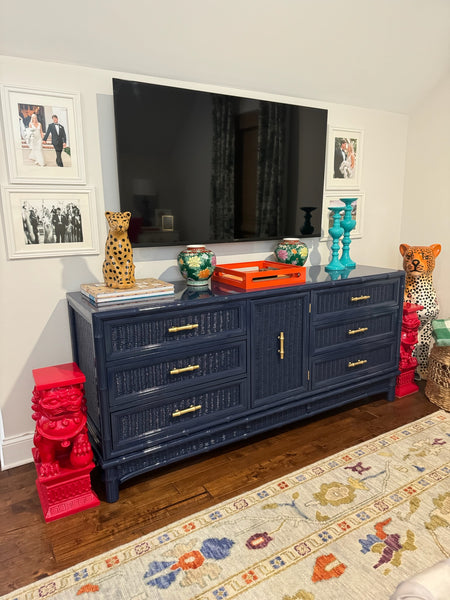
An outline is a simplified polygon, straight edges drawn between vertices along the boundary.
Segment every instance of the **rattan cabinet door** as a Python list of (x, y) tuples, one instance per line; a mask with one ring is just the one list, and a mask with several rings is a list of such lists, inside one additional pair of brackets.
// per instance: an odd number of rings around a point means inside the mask
[(293, 394), (297, 396), (307, 389), (307, 356), (309, 293), (298, 293), (257, 300), (250, 303), (251, 321), (251, 359), (252, 367), (251, 371), (252, 399), (253, 405), (269, 404)]

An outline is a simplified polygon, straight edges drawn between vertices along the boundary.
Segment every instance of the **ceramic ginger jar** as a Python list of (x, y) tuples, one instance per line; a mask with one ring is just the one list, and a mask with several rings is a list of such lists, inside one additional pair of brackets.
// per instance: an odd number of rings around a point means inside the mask
[(216, 257), (214, 253), (203, 245), (199, 244), (188, 245), (187, 247), (178, 254), (177, 261), (180, 271), (188, 286), (207, 286), (216, 266)]
[(308, 258), (308, 247), (298, 238), (283, 238), (276, 246), (274, 253), (278, 262), (294, 265), (303, 266)]

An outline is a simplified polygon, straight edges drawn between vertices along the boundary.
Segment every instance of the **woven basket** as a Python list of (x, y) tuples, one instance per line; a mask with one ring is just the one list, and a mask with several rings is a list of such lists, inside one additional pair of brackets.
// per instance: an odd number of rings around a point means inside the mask
[(425, 393), (429, 400), (445, 411), (450, 411), (450, 346), (433, 346), (430, 355), (428, 365), (428, 379), (425, 389)]

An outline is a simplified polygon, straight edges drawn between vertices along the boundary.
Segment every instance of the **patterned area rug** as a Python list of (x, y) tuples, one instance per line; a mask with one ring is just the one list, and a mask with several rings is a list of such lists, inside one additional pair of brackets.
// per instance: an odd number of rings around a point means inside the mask
[(142, 600), (147, 598), (161, 600), (263, 600), (388, 599), (400, 581), (450, 556), (450, 414), (439, 412), (340, 453), (165, 528), (8, 595), (4, 599), (31, 600), (38, 599), (71, 600), (77, 597), (96, 600)]

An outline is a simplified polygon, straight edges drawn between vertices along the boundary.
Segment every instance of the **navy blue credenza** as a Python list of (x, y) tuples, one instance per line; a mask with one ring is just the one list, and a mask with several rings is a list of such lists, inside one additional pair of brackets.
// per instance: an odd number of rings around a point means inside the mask
[(398, 369), (403, 300), (404, 272), (361, 265), (335, 279), (320, 266), (307, 268), (306, 282), (300, 285), (246, 292), (213, 284), (207, 290), (195, 290), (177, 282), (174, 295), (143, 301), (95, 307), (79, 293), (67, 294), (72, 337), (73, 359), (86, 376), (85, 389), (90, 437), (97, 463), (103, 471), (107, 501), (118, 500), (120, 483), (141, 473), (381, 392), (393, 401)]

